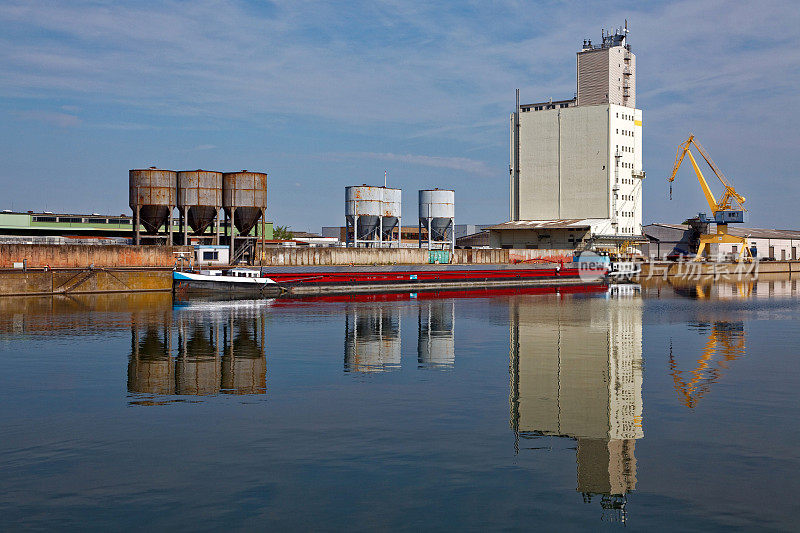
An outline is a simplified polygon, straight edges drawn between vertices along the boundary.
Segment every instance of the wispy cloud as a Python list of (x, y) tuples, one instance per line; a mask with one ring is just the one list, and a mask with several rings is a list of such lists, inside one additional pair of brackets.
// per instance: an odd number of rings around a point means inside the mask
[[(575, 89), (575, 52), (582, 39), (628, 19), (637, 60), (637, 97), (645, 116), (645, 165), (649, 176), (667, 175), (676, 143), (693, 130), (733, 174), (773, 176), (791, 186), (779, 213), (793, 213), (788, 199), (799, 194), (793, 176), (798, 163), (800, 108), (800, 11), (793, 0), (763, 2), (688, 0), (673, 2), (543, 2), (533, 5), (516, 0), (458, 3), (385, 0), (258, 2), (231, 0), (143, 0), (139, 2), (8, 0), (0, 3), (0, 99), (10, 108), (40, 110), (15, 113), (20, 124), (31, 121), (95, 131), (97, 138), (131, 139), (128, 150), (159, 152), (179, 165), (235, 166), (241, 157), (279, 169), (271, 184), (305, 182), (312, 173), (326, 174), (327, 168), (311, 168), (307, 156), (316, 153), (347, 160), (350, 167), (381, 160), (460, 172), (474, 181), (464, 181), (461, 197), (481, 206), (475, 217), (501, 219), (507, 208), (508, 115), (517, 86), (526, 102), (571, 96)], [(667, 219), (671, 212), (648, 192), (645, 196), (645, 218)], [(321, 196), (312, 211), (323, 214), (325, 198)], [(649, 178), (646, 192), (664, 185)], [(488, 177), (499, 179), (490, 194)]]
[(212, 144), (200, 144), (188, 150), (189, 151), (201, 151), (212, 150), (217, 148), (217, 146)]
[(81, 124), (81, 119), (77, 116), (60, 112), (40, 110), (26, 110), (22, 111), (15, 111), (13, 114), (23, 120), (35, 121), (44, 123), (62, 128), (68, 128), (77, 126)]
[(497, 177), (499, 172), (489, 167), (484, 161), (459, 157), (447, 157), (410, 154), (381, 153), (371, 152), (352, 152), (350, 153), (331, 153), (323, 154), (322, 157), (333, 160), (342, 159), (369, 159), (396, 162), (438, 168), (444, 168), (462, 171), (479, 176), (488, 177)]

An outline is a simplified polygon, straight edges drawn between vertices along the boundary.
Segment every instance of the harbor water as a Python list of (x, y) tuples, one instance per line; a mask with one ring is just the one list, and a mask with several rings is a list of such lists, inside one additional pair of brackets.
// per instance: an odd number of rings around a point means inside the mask
[(597, 289), (551, 288), (266, 300), (176, 302), (165, 293), (0, 299), (0, 530), (120, 530), (520, 530), (669, 529), (706, 531), (738, 529), (789, 530), (796, 528), (800, 487), (800, 301), (796, 278), (763, 278), (755, 282), (664, 282)]

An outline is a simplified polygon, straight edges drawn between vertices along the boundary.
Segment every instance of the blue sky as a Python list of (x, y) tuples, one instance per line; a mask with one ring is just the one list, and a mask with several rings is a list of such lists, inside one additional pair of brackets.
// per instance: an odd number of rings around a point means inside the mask
[(479, 1), (456, 3), (381, 1), (318, 2), (196, 1), (125, 2), (85, 1), (52, 2), (0, 0), (0, 154), (0, 209), (127, 213), (127, 169), (153, 165), (175, 169), (259, 170), (269, 172), (269, 219), (299, 230), (319, 231), (321, 225), (342, 225), (345, 185), (382, 182), (385, 169), (391, 186), (404, 188), (404, 222), (416, 224), (416, 190), (435, 187), (456, 189), (456, 223), (492, 223), (508, 220), (508, 115), (513, 109), (515, 88), (521, 89), (523, 103), (572, 96), (575, 89), (575, 53), (584, 38), (599, 40), (600, 29), (619, 26), (628, 18), (631, 44), (637, 56), (637, 103), (644, 111), (644, 220), (676, 222), (707, 208), (689, 167), (681, 171), (671, 203), (666, 182), (677, 145), (693, 132), (746, 198), (752, 227), (800, 228), (797, 206), (800, 159), (800, 9), (792, 1), (730, 2), (707, 0), (661, 3)]

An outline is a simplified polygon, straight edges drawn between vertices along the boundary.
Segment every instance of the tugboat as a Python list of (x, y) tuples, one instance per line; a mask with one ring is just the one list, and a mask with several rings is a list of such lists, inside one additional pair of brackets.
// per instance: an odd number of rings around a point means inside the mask
[(251, 296), (262, 297), (271, 297), (278, 296), (282, 291), (281, 287), (272, 279), (262, 274), (259, 270), (244, 268), (233, 268), (226, 271), (220, 270), (201, 270), (197, 272), (173, 271), (173, 289), (176, 295), (182, 296), (195, 295), (201, 295), (229, 297)]

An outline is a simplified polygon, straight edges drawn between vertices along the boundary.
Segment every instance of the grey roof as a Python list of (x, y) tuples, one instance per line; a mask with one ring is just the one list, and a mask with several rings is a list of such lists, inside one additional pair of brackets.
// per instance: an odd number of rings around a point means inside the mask
[(592, 219), (558, 219), (556, 220), (526, 220), (510, 221), (489, 227), (488, 230), (520, 230), (543, 229), (590, 229)]
[[(785, 230), (754, 228), (746, 228), (731, 224), (729, 227), (729, 233), (734, 236), (769, 239), (785, 239), (800, 240), (800, 230)], [(675, 224), (653, 223), (643, 227), (643, 232), (648, 236), (656, 240), (665, 241), (675, 241), (680, 240), (679, 235), (689, 230), (689, 225)]]

